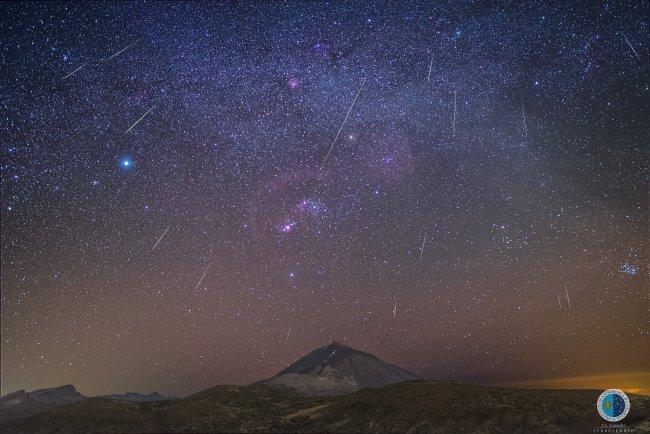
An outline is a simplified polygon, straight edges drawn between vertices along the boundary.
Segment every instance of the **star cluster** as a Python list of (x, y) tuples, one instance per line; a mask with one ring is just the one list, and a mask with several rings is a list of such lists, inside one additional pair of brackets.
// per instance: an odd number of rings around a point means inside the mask
[(648, 8), (646, 2), (403, 2), (399, 2), (99, 3), (9, 3), (1, 5), (2, 59), (2, 301), (2, 393), (72, 383), (88, 395), (140, 390), (183, 395), (218, 384), (247, 382), (270, 376), (306, 352), (337, 339), (429, 378), (451, 378), (490, 383), (638, 371), (648, 368), (647, 195)]

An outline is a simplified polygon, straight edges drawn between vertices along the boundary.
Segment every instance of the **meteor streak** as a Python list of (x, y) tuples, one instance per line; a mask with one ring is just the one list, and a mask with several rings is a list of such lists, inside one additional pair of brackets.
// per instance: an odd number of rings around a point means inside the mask
[(151, 112), (155, 106), (156, 105), (154, 105), (137, 120), (130, 128), (125, 131), (125, 133), (127, 133), (133, 129), (139, 122)]
[(130, 48), (137, 43), (137, 40), (135, 41), (123, 48), (106, 59), (105, 59), (101, 62), (106, 62), (111, 60)]
[(63, 80), (64, 80), (71, 76), (81, 69), (86, 66), (89, 62), (86, 62), (68, 74), (64, 77), (63, 76)]
[(570, 310), (571, 306), (571, 305), (568, 291), (565, 283), (565, 291), (568, 307)]
[(453, 132), (454, 138), (456, 134), (456, 126), (457, 106), (457, 92), (455, 89), (454, 94), (454, 104), (453, 119), (452, 124)]
[(160, 237), (155, 244), (152, 249), (152, 251), (154, 250), (161, 241), (167, 232), (170, 228), (170, 226), (168, 226)]
[(355, 96), (337, 133), (319, 169), (322, 170), (322, 169), (326, 162), (341, 132), (344, 127), (351, 112), (362, 90), (366, 80), (366, 78), (364, 78), (361, 83), (360, 87)]
[(522, 110), (523, 124), (525, 136), (525, 138), (528, 138), (527, 125), (526, 121), (526, 117), (525, 108), (523, 102), (522, 103)]
[(195, 292), (197, 288), (198, 288), (205, 276), (210, 266), (209, 264), (204, 271), (200, 279), (194, 289)]
[(628, 39), (622, 32), (621, 34), (625, 41), (632, 51), (637, 60), (641, 61), (641, 59), (637, 52)]
[(426, 232), (423, 237), (423, 241), (422, 242), (420, 256), (419, 260), (420, 262), (422, 261), (423, 253), (425, 245), (426, 239)]

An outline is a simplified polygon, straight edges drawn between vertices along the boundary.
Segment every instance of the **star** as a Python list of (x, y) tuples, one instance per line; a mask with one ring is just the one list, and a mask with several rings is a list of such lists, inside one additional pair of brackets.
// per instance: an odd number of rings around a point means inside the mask
[(133, 166), (133, 162), (129, 157), (125, 157), (120, 160), (120, 166), (124, 169), (129, 169)]

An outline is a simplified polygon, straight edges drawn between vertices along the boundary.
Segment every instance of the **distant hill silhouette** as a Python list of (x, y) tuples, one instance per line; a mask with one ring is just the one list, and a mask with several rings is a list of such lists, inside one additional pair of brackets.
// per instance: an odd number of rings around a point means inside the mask
[(52, 408), (76, 402), (86, 398), (76, 390), (71, 384), (57, 387), (45, 389), (41, 389), (30, 392), (26, 392), (22, 390), (11, 393), (4, 396), (0, 397), (0, 420), (15, 417), (22, 417), (37, 413)]
[(134, 402), (148, 402), (159, 401), (174, 400), (179, 398), (168, 396), (164, 396), (156, 392), (149, 394), (143, 394), (132, 392), (128, 392), (123, 394), (115, 394), (98, 396), (97, 398), (104, 398), (118, 400), (122, 400)]
[[(37, 390), (30, 392), (20, 390), (0, 397), (0, 421), (11, 419), (21, 418), (42, 412), (54, 408), (81, 401), (88, 398), (77, 391), (73, 385), (65, 385), (63, 386)], [(178, 398), (162, 396), (156, 392), (148, 395), (131, 392), (123, 394), (116, 394), (97, 397), (100, 398), (137, 402), (142, 402), (165, 401), (177, 399)]]

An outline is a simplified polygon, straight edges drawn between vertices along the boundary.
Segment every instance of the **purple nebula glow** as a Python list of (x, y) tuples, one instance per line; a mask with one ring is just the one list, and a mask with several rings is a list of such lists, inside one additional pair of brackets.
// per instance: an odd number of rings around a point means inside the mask
[(320, 200), (308, 198), (305, 198), (300, 201), (296, 207), (297, 211), (300, 213), (308, 214), (312, 216), (320, 216), (327, 213), (327, 207)]
[(288, 84), (289, 88), (293, 90), (297, 89), (300, 85), (301, 84), (300, 79), (294, 76), (293, 76), (288, 79)]

